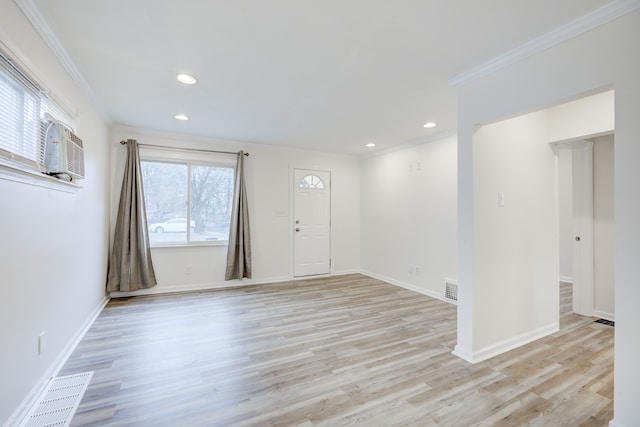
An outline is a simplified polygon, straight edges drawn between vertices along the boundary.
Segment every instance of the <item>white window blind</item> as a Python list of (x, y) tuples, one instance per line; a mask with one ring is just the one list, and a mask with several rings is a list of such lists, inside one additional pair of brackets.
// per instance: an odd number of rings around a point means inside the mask
[(77, 133), (77, 118), (73, 115), (68, 112), (63, 106), (62, 108), (62, 103), (58, 102), (51, 94), (43, 95), (41, 99), (42, 105), (42, 110), (52, 116), (53, 118), (62, 123), (69, 128), (75, 133)]
[(44, 130), (41, 118), (43, 114), (42, 107), (42, 91), (5, 56), (0, 52), (0, 156), (31, 166), (39, 170), (44, 170)]

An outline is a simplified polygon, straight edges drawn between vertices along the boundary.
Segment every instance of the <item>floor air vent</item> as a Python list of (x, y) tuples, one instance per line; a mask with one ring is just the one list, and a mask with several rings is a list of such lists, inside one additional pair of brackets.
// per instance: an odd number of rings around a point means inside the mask
[(69, 425), (88, 386), (94, 373), (92, 371), (79, 374), (52, 378), (40, 399), (20, 426), (22, 427), (65, 427)]
[(446, 279), (445, 284), (445, 300), (453, 303), (457, 304), (458, 298), (458, 287), (456, 283), (452, 281)]
[(604, 319), (599, 319), (594, 321), (596, 322), (594, 323), (599, 323), (614, 327), (616, 322)]

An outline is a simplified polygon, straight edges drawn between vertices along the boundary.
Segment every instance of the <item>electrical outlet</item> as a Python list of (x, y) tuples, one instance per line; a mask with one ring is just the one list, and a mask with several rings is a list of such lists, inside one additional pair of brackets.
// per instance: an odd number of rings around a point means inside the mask
[(192, 269), (191, 265), (186, 265), (185, 269), (185, 273), (186, 275), (190, 275), (192, 271)]
[(421, 268), (420, 266), (416, 266), (415, 269), (416, 276), (420, 276), (421, 274)]
[(44, 353), (45, 347), (45, 339), (44, 341), (45, 335), (45, 331), (44, 331), (40, 333), (38, 337), (37, 344), (38, 355), (40, 355)]

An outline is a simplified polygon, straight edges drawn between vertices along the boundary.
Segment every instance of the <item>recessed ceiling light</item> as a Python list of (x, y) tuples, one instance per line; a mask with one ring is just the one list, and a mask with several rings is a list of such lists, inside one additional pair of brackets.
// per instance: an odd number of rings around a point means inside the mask
[(174, 117), (175, 119), (183, 121), (189, 120), (189, 117), (183, 114), (176, 114)]
[(374, 147), (377, 145), (374, 143), (368, 143), (364, 145), (366, 146), (364, 147), (370, 147), (368, 148)]
[(177, 76), (177, 80), (184, 84), (191, 85), (196, 84), (197, 80), (194, 76), (187, 74), (180, 74)]
[(423, 125), (424, 128), (431, 128), (436, 127), (436, 123), (432, 122), (428, 122)]

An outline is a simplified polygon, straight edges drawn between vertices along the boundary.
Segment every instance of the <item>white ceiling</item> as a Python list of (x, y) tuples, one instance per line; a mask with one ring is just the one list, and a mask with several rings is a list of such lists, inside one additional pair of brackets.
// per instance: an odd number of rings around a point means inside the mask
[[(600, 0), (238, 0), (32, 0), (92, 90), (94, 98), (113, 123), (148, 129), (349, 154), (365, 153), (364, 143), (377, 143), (375, 150), (427, 140), (438, 134), (456, 130), (456, 94), (448, 81), (469, 69), (608, 3)], [(200, 82), (193, 87), (179, 84), (174, 77), (180, 72), (192, 73)], [(181, 123), (172, 117), (177, 113), (187, 114), (191, 120)], [(435, 129), (424, 129), (422, 125), (429, 120), (439, 123)]]

